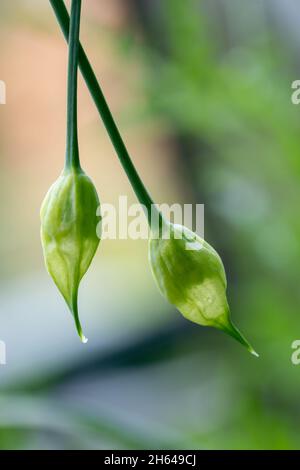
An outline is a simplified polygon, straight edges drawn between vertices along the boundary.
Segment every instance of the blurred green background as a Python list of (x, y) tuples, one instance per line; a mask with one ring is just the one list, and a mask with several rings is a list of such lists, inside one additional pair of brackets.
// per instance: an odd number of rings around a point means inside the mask
[[(7, 365), (0, 367), (0, 449), (299, 449), (299, 408), (300, 367), (291, 364), (292, 342), (300, 337), (300, 222), (298, 204), (300, 197), (300, 109), (291, 103), (291, 82), (300, 78), (300, 9), (295, 0), (254, 0), (245, 3), (238, 0), (83, 0), (82, 39), (135, 163), (156, 202), (205, 203), (205, 237), (222, 255), (228, 277), (228, 292), (233, 318), (261, 355), (258, 360), (248, 354), (239, 344), (217, 331), (188, 323), (161, 297), (154, 284), (147, 261), (147, 241), (103, 241), (80, 288), (80, 306), (82, 321), (89, 343), (83, 346), (79, 341), (69, 312), (44, 268), (39, 237), (39, 207), (48, 188), (61, 171), (64, 156), (67, 49), (47, 0), (2, 0), (0, 8), (0, 79), (7, 83), (7, 104), (0, 107), (0, 204), (1, 210), (0, 339), (7, 343)], [(96, 184), (102, 202), (117, 203), (119, 194), (128, 194), (130, 202), (136, 201), (81, 78), (79, 85), (79, 131), (82, 165)]]

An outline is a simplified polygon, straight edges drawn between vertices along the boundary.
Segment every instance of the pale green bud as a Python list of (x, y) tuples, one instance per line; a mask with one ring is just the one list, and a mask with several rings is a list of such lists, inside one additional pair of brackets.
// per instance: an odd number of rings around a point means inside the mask
[(185, 318), (200, 325), (214, 327), (224, 331), (235, 338), (251, 352), (256, 355), (254, 350), (243, 336), (233, 324), (230, 318), (230, 313), (226, 295), (227, 282), (224, 267), (220, 256), (209, 244), (187, 228), (179, 225), (174, 225), (163, 221), (163, 233), (159, 236), (154, 232), (150, 238), (149, 247), (149, 259), (154, 277), (163, 296), (181, 312)]
[(87, 341), (82, 332), (78, 314), (77, 300), (79, 283), (86, 272), (94, 256), (100, 241), (96, 233), (99, 216), (97, 216), (97, 209), (100, 203), (94, 185), (90, 179), (81, 169), (66, 169), (55, 183), (50, 188), (41, 207), (41, 237), (46, 267), (64, 298), (73, 314), (78, 334), (83, 342)]

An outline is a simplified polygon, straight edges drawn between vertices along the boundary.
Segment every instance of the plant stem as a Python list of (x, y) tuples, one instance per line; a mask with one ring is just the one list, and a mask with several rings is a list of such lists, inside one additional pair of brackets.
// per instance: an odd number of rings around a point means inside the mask
[(79, 169), (80, 167), (78, 141), (77, 105), (77, 94), (78, 72), (79, 39), (81, 4), (81, 0), (72, 0), (69, 39), (68, 79), (67, 115), (67, 132), (66, 155), (66, 161), (65, 166), (68, 168)]
[[(133, 164), (123, 140), (118, 129), (97, 79), (85, 52), (79, 42), (79, 65), (83, 76), (100, 115), (106, 128), (119, 159), (126, 173), (131, 184), (140, 203), (146, 207), (149, 225), (151, 221), (151, 210), (158, 211), (142, 181)], [(69, 26), (70, 22), (67, 10), (63, 0), (49, 0), (59, 23), (65, 38), (68, 42), (69, 32)], [(159, 220), (163, 216), (159, 212)]]

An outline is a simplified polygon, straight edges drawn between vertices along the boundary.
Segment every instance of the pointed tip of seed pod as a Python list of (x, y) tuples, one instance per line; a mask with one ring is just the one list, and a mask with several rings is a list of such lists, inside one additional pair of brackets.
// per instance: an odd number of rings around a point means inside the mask
[(248, 349), (250, 353), (256, 357), (259, 357), (259, 355), (250, 345), (250, 348)]
[(222, 326), (222, 330), (231, 336), (235, 339), (247, 349), (253, 356), (258, 357), (259, 357), (259, 355), (234, 324), (230, 321), (229, 322), (226, 326)]
[(88, 337), (87, 339), (83, 333), (80, 322), (78, 316), (75, 320), (76, 326), (77, 331), (80, 339), (83, 344), (86, 344), (88, 341)]
[(83, 333), (79, 317), (78, 307), (77, 296), (77, 289), (73, 292), (72, 302), (70, 306), (71, 310), (72, 313), (74, 318), (77, 331), (77, 332), (82, 343), (85, 344), (89, 341), (88, 340)]
[(88, 342), (88, 338), (87, 338), (82, 334), (80, 337), (82, 343), (85, 344)]
[(83, 344), (86, 344), (88, 341), (88, 337), (87, 339), (83, 333), (81, 325), (79, 320), (78, 315), (75, 318), (75, 322), (77, 331), (80, 339)]

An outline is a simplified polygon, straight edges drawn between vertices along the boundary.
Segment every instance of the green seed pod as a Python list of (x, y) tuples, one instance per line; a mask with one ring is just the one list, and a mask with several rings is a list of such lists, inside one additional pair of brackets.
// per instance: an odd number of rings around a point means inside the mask
[(41, 237), (46, 267), (64, 298), (73, 314), (78, 334), (83, 342), (87, 341), (82, 332), (78, 314), (77, 302), (79, 283), (86, 272), (95, 254), (100, 240), (97, 235), (96, 230), (99, 219), (97, 212), (100, 203), (94, 185), (88, 176), (80, 169), (70, 168), (65, 170), (55, 183), (50, 188), (41, 207)]
[(163, 296), (167, 298), (170, 303), (176, 306), (186, 319), (201, 325), (214, 327), (224, 331), (236, 339), (252, 353), (257, 355), (251, 346), (231, 321), (226, 295), (227, 280), (223, 264), (217, 252), (206, 242), (197, 235), (185, 227), (174, 225), (164, 221), (163, 234), (159, 236), (151, 235), (149, 246), (149, 258), (153, 275)]

